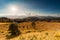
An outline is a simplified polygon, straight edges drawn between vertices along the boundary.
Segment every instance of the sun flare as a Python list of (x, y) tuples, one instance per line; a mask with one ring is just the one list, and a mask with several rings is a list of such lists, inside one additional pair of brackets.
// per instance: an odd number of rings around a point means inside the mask
[(13, 5), (11, 5), (8, 9), (12, 12), (17, 12), (18, 11), (18, 7)]
[(18, 5), (14, 4), (11, 4), (7, 5), (5, 9), (6, 9), (8, 17), (9, 16), (16, 16), (18, 14), (20, 9), (19, 9)]

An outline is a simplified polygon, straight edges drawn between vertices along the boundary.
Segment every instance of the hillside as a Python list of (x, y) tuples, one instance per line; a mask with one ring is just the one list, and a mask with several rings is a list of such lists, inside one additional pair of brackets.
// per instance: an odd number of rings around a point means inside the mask
[[(19, 18), (19, 19), (10, 19), (10, 18), (5, 18), (3, 17), (3, 18), (0, 18), (2, 21), (0, 22), (0, 38), (1, 40), (18, 40), (19, 39), (19, 40), (23, 40), (24, 37), (24, 40), (27, 40), (28, 39), (28, 40), (31, 40), (31, 37), (32, 37), (32, 40), (38, 40), (38, 39), (41, 38), (41, 40), (44, 39), (44, 37), (47, 37), (47, 36), (45, 36), (45, 34), (47, 30), (47, 33), (49, 33), (48, 38), (45, 38), (45, 40), (49, 40), (49, 39), (52, 40), (53, 39), (53, 40), (60, 40), (59, 37), (55, 39), (54, 39), (55, 38), (55, 35), (57, 35), (58, 34), (58, 36), (60, 36), (60, 22), (59, 21), (60, 21), (60, 19), (57, 17), (57, 19), (53, 17), (52, 18), (49, 17), (27, 17), (27, 18), (23, 18), (21, 19)], [(37, 37), (37, 35), (40, 35), (38, 36), (39, 38), (36, 38), (36, 39), (34, 38), (35, 35)], [(53, 36), (53, 38), (49, 38), (49, 37), (51, 37), (51, 35)], [(41, 36), (41, 33), (44, 37)], [(5, 20), (9, 20), (9, 21), (5, 21)], [(53, 32), (52, 34), (51, 32)], [(55, 33), (55, 35), (53, 35)], [(50, 19), (52, 19), (50, 20)], [(52, 20), (54, 20), (52, 21)], [(56, 34), (56, 33), (58, 33)], [(25, 35), (23, 36), (23, 35)], [(50, 19), (49, 19), (50, 18)], [(46, 20), (45, 20), (46, 19)], [(59, 20), (58, 20), (59, 19)], [(42, 33), (43, 33), (43, 34)], [(26, 38), (25, 38), (26, 37)], [(30, 38), (29, 38), (30, 37)]]
[(19, 17), (15, 19), (15, 18), (2, 17), (0, 17), (0, 22), (18, 22), (19, 24), (19, 22), (32, 21), (40, 21), (53, 22), (60, 22), (60, 17), (56, 17), (48, 16), (30, 16), (32, 17), (21, 18)]

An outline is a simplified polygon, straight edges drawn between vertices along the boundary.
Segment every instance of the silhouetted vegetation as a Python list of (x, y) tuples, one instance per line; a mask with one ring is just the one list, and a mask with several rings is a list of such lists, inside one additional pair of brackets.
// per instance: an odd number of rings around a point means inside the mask
[(35, 22), (32, 22), (32, 26), (35, 30)]
[(22, 33), (18, 30), (18, 26), (14, 24), (11, 24), (9, 27), (8, 31), (11, 31), (8, 33), (11, 33), (11, 35), (7, 35), (7, 37), (8, 39), (13, 38), (20, 35)]

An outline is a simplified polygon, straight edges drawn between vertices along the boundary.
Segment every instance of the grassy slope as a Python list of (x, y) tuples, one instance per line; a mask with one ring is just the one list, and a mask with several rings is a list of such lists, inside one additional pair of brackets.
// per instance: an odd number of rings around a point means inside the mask
[[(57, 22), (41, 22), (41, 21), (36, 21), (34, 27), (32, 26), (32, 22), (23, 22), (23, 23), (20, 23), (18, 24), (18, 28), (23, 33), (19, 36), (10, 40), (17, 40), (19, 39), (22, 40), (24, 38), (25, 40), (33, 40), (35, 34), (36, 37), (38, 37), (38, 38), (36, 38), (36, 40), (38, 40), (39, 39), (42, 40), (45, 37), (46, 34), (45, 33), (47, 32), (47, 33), (49, 33), (48, 37), (46, 36), (47, 38), (45, 38), (45, 40), (55, 40), (55, 35), (59, 35), (56, 37), (56, 40), (60, 40), (60, 38), (59, 38), (60, 37), (60, 30), (59, 29), (60, 29), (60, 23)], [(9, 28), (9, 26), (11, 23), (0, 23), (0, 38), (1, 40), (6, 40), (4, 39), (6, 35), (8, 34), (8, 28)], [(41, 37), (41, 39), (40, 39), (40, 36), (42, 36), (43, 35), (44, 37)], [(32, 37), (32, 39), (27, 37)], [(48, 31), (49, 29), (50, 31)], [(50, 37), (51, 39), (49, 39)], [(37, 35), (39, 35), (37, 36)], [(59, 31), (58, 30), (59, 30)], [(59, 36), (59, 37), (58, 36)], [(53, 38), (54, 38), (54, 39)], [(35, 40), (35, 39), (34, 40)]]
[(23, 34), (22, 34), (19, 36), (15, 38), (11, 39), (12, 40), (60, 40), (60, 31), (44, 31), (40, 32), (34, 32)]

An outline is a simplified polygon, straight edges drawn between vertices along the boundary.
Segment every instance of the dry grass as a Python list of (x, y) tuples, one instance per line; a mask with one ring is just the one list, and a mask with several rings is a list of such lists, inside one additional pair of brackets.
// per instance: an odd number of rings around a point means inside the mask
[[(44, 22), (38, 21), (34, 22), (36, 24), (32, 25), (33, 22), (30, 21), (28, 22), (23, 22), (18, 24), (18, 28), (21, 32), (21, 35), (17, 37), (10, 39), (11, 40), (60, 40), (60, 23), (58, 22)], [(8, 30), (8, 29), (11, 23), (0, 23), (0, 40), (7, 40), (6, 38), (6, 34), (7, 36), (9, 31)], [(8, 38), (8, 40), (9, 40), (9, 39)]]
[(40, 32), (34, 32), (30, 33), (22, 34), (19, 36), (15, 38), (11, 39), (12, 40), (60, 40), (60, 31), (44, 31)]
[[(33, 28), (33, 25), (32, 25), (33, 22), (23, 22), (23, 23), (20, 23), (18, 24), (19, 29), (21, 29), (21, 30), (57, 30), (60, 29), (60, 23), (59, 22), (41, 22), (41, 21), (36, 21), (35, 24)], [(35, 28), (34, 28), (35, 27)]]

